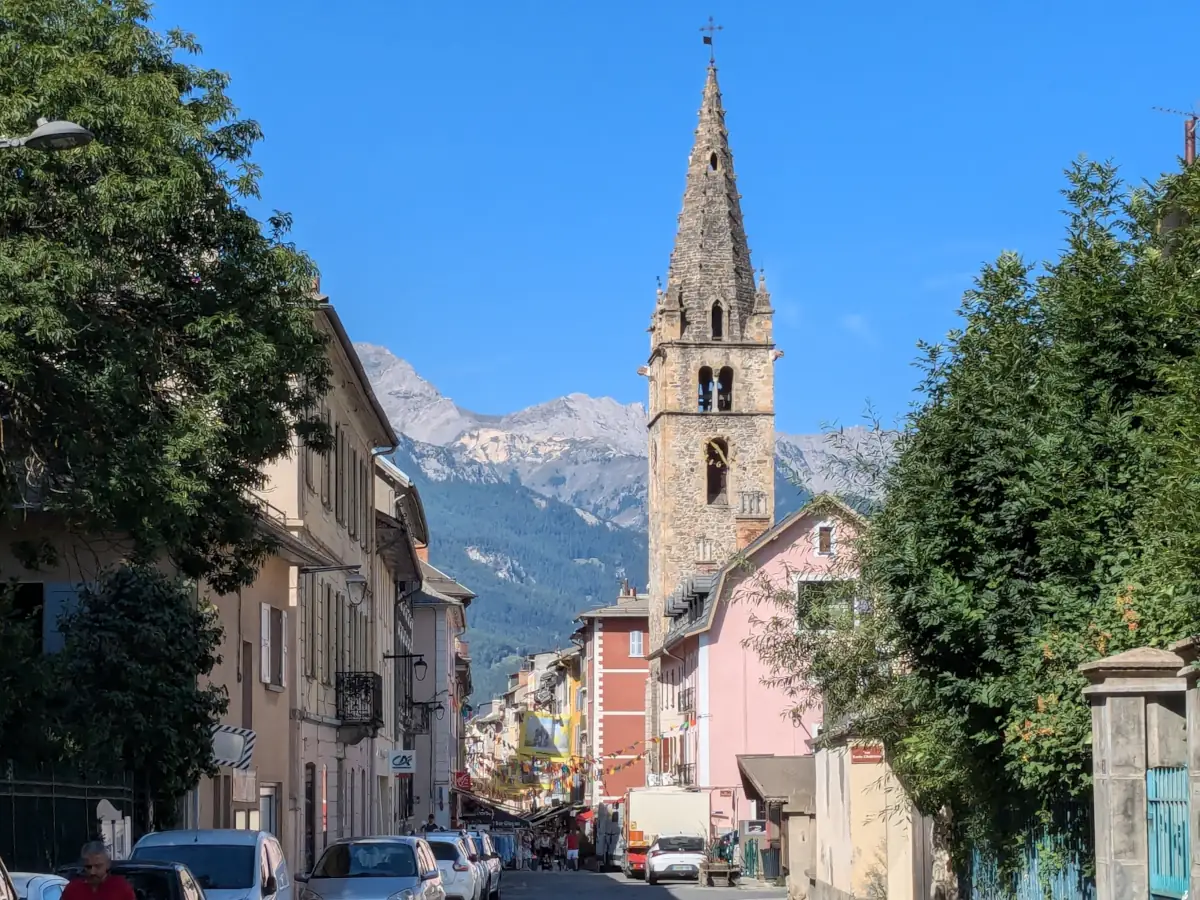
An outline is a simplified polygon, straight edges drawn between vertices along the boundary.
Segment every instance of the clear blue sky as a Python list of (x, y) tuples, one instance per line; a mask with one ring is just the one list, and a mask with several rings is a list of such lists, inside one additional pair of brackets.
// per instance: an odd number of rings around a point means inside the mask
[(1150, 110), (1153, 105), (1189, 108), (1200, 96), (1194, 61), (1200, 11), (1185, 4), (1025, 0), (1011, 2), (829, 3), (642, 0), (419, 3), (393, 0), (166, 0), (157, 6), (157, 25), (191, 29), (205, 48), (203, 62), (231, 73), (233, 98), (263, 126), (264, 206), (294, 213), (296, 241), (318, 260), (327, 291), (356, 339), (385, 344), (462, 405), (487, 414), (509, 411), (574, 391), (642, 401), (646, 387), (635, 371), (645, 361), (656, 276), (666, 271), (707, 59), (699, 31), (710, 13), (726, 28), (717, 38), (718, 63), (754, 264), (765, 268), (776, 306), (778, 428), (790, 432), (817, 431), (825, 421), (857, 422), (867, 398), (890, 418), (913, 401), (915, 341), (940, 338), (954, 323), (959, 297), (982, 261), (1010, 248), (1040, 260), (1061, 245), (1061, 170), (1078, 154), (1115, 159), (1133, 182), (1172, 168), (1182, 147), (1182, 121)]

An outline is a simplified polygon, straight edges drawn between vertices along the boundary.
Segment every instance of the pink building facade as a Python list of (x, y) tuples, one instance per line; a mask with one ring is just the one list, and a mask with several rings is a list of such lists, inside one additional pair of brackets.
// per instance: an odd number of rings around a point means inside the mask
[(712, 789), (712, 827), (718, 832), (764, 814), (746, 799), (737, 757), (759, 755), (797, 756), (809, 754), (822, 717), (819, 707), (793, 716), (797, 703), (780, 688), (767, 687), (763, 681), (772, 674), (749, 641), (764, 620), (789, 614), (779, 598), (797, 596), (803, 583), (850, 579), (845, 549), (859, 517), (833, 498), (820, 497), (758, 537), (733, 561), (715, 572), (691, 576), (675, 595), (675, 610), (662, 647), (656, 654), (660, 662), (659, 717), (661, 727), (657, 772), (648, 777), (651, 783), (692, 785)]

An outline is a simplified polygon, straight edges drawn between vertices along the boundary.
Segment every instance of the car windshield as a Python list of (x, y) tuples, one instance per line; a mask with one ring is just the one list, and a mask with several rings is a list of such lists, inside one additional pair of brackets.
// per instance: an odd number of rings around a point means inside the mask
[(456, 862), (462, 852), (460, 842), (454, 842), (437, 840), (433, 840), (429, 842), (435, 858), (439, 861)]
[(245, 890), (255, 885), (255, 872), (256, 846), (249, 844), (216, 844), (188, 843), (143, 846), (135, 848), (131, 859), (142, 861), (159, 861), (180, 863), (188, 867), (202, 888), (208, 890)]
[(659, 849), (665, 852), (703, 852), (704, 848), (703, 838), (687, 836), (674, 836), (658, 839)]
[(313, 879), (329, 878), (333, 879), (381, 877), (398, 878), (415, 878), (417, 874), (416, 858), (412, 847), (406, 843), (374, 842), (354, 842), (342, 844), (336, 844), (328, 849), (319, 861), (312, 874)]

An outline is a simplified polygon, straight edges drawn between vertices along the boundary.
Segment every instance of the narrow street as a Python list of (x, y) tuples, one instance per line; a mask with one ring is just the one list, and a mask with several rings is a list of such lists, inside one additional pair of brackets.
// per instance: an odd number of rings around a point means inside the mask
[(517, 871), (505, 871), (502, 891), (507, 900), (541, 900), (569, 896), (579, 900), (644, 900), (675, 898), (686, 898), (690, 900), (750, 900), (786, 897), (785, 888), (748, 886), (729, 888), (715, 888), (701, 887), (693, 882), (666, 883), (651, 887), (641, 881), (629, 880), (618, 873)]

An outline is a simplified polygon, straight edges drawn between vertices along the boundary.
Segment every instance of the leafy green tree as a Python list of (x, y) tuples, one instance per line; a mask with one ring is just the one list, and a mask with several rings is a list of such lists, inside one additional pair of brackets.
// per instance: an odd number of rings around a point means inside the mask
[(72, 120), (92, 130), (97, 140), (84, 148), (50, 154), (27, 149), (0, 151), (0, 500), (5, 508), (32, 493), (83, 531), (127, 533), (144, 560), (167, 553), (186, 574), (228, 591), (251, 580), (269, 546), (246, 492), (260, 483), (263, 464), (286, 453), (294, 431), (324, 449), (328, 431), (307, 412), (327, 386), (328, 371), (320, 333), (314, 324), (314, 263), (284, 240), (290, 221), (284, 213), (272, 216), (267, 234), (242, 204), (257, 196), (258, 169), (249, 157), (261, 134), (256, 122), (240, 119), (226, 91), (227, 76), (185, 61), (200, 49), (192, 36), (175, 31), (163, 37), (148, 26), (150, 4), (141, 0), (0, 0), (0, 134), (27, 134), (39, 116)]
[(204, 682), (218, 663), (222, 633), (216, 609), (197, 595), (195, 584), (148, 566), (125, 566), (107, 571), (82, 597), (79, 607), (63, 617), (64, 647), (56, 659), (60, 683), (64, 689), (59, 715), (69, 755), (94, 771), (136, 773), (154, 801), (155, 823), (160, 827), (171, 825), (179, 799), (204, 775), (216, 774), (212, 759), (212, 729), (229, 707), (225, 686)]
[[(1200, 305), (1192, 280), (1200, 260), (1193, 226), (1165, 235), (1157, 229), (1165, 196), (1200, 213), (1194, 171), (1166, 189), (1127, 192), (1111, 165), (1079, 161), (1068, 172), (1067, 242), (1062, 254), (1035, 278), (1032, 267), (1010, 252), (986, 267), (962, 303), (963, 326), (942, 345), (924, 346), (923, 402), (908, 418), (893, 465), (882, 480), (884, 500), (863, 530), (852, 555), (869, 608), (850, 641), (817, 610), (802, 610), (802, 624), (822, 634), (793, 640), (793, 653), (776, 654), (774, 668), (823, 695), (827, 721), (850, 715), (861, 733), (881, 739), (910, 795), (927, 813), (950, 809), (964, 844), (992, 843), (999, 849), (1086, 796), (1090, 783), (1090, 722), (1077, 665), (1136, 645), (1164, 645), (1196, 629), (1195, 608), (1177, 600), (1195, 588), (1197, 531), (1169, 524), (1171, 509), (1196, 491), (1200, 420), (1196, 415)], [(1174, 575), (1155, 562), (1174, 555)]]

